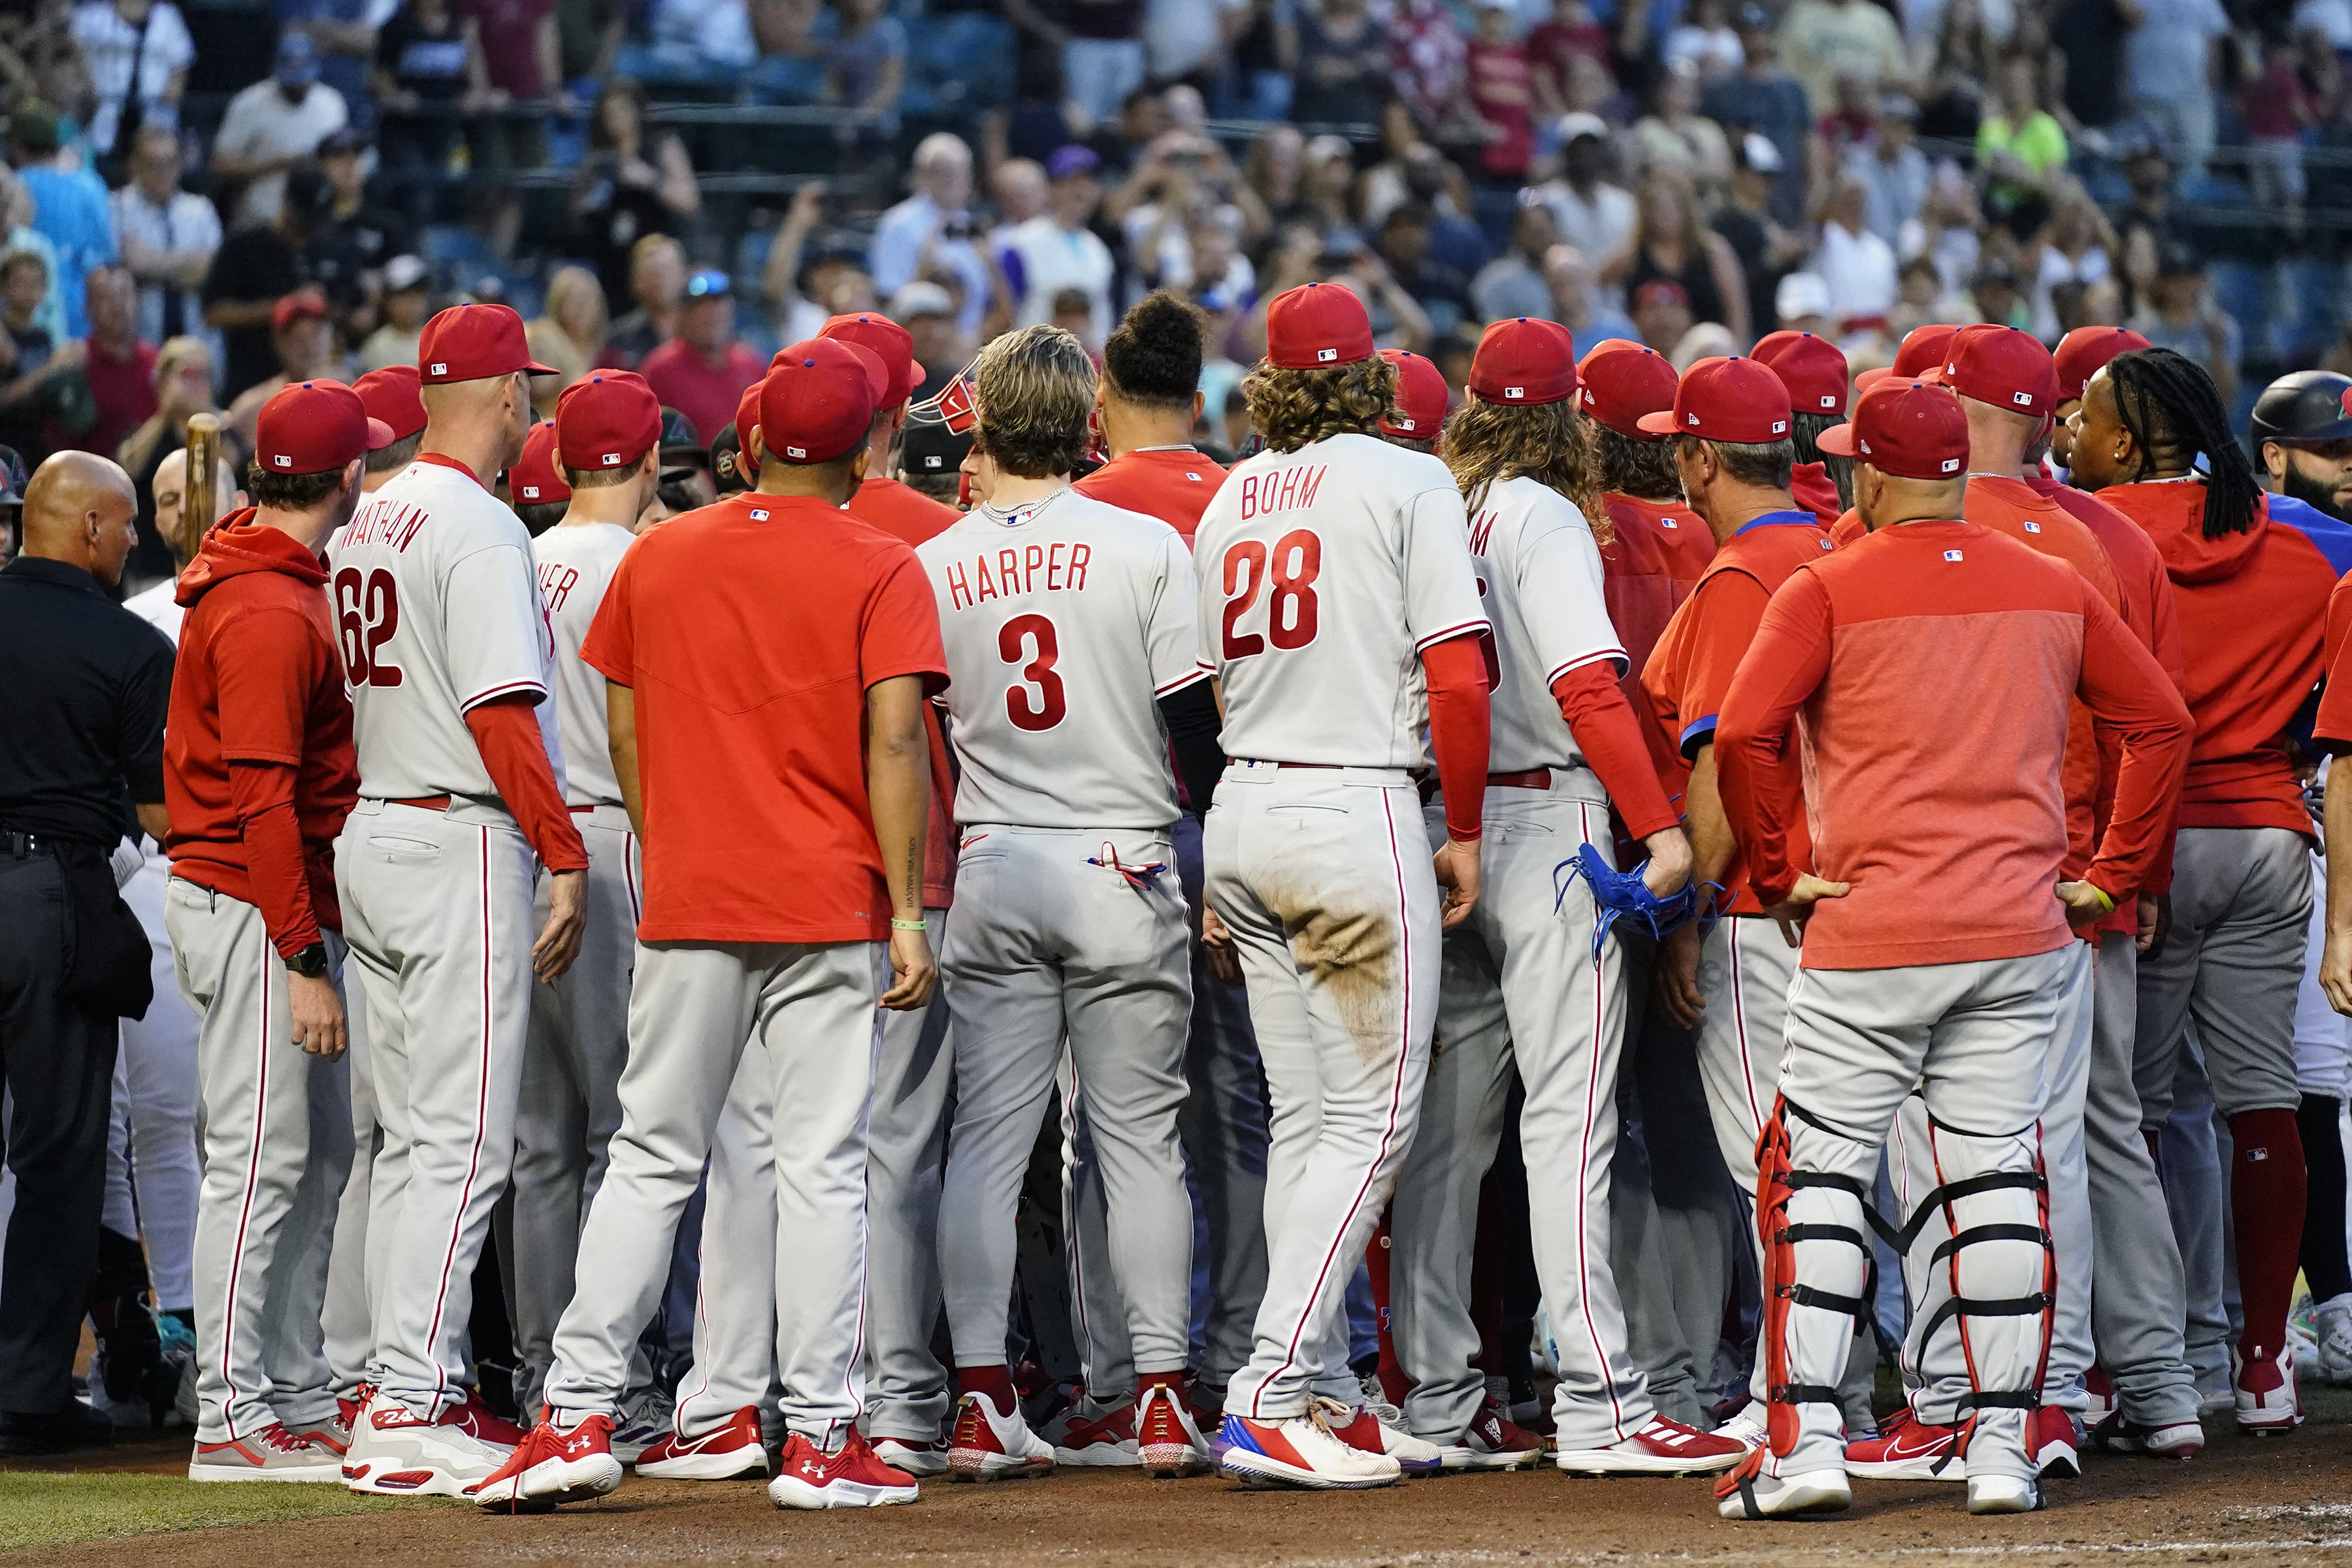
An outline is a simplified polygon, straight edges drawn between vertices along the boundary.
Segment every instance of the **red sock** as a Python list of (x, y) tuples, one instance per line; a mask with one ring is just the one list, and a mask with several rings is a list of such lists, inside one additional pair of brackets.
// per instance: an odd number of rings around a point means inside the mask
[(2241, 1357), (2248, 1363), (2275, 1357), (2284, 1341), (2285, 1322), (2298, 1267), (2306, 1195), (2306, 1173), (2294, 1110), (2288, 1108), (2242, 1112), (2228, 1119), (2232, 1141), (2230, 1195), (2245, 1328), (2240, 1344)]
[[(960, 1367), (957, 1373), (961, 1392), (967, 1394), (981, 1393), (990, 1400), (999, 1415), (1011, 1415), (1018, 1397), (1007, 1365), (1000, 1363), (995, 1365)], [(2301, 1224), (2298, 1218), (2296, 1232), (2299, 1240)]]

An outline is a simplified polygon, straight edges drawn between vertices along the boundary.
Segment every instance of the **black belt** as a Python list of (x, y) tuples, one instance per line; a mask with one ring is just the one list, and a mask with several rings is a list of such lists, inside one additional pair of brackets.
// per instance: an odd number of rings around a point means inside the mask
[(62, 858), (74, 852), (105, 854), (105, 848), (92, 846), (86, 841), (65, 839), (50, 834), (33, 834), (0, 829), (0, 853), (20, 859), (34, 854), (46, 854)]

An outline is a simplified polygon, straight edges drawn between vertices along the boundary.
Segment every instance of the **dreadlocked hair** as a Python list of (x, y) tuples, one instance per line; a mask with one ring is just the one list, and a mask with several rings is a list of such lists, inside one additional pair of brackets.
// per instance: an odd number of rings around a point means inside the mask
[(1574, 502), (1584, 514), (1598, 543), (1607, 545), (1612, 537), (1605, 511), (1599, 503), (1600, 487), (1573, 399), (1533, 405), (1499, 404), (1473, 399), (1454, 413), (1445, 426), (1444, 458), (1464, 494), (1467, 510), (1475, 514), (1496, 480), (1518, 477), (1533, 479)]
[(1845, 421), (1843, 416), (1816, 413), (1796, 412), (1792, 423), (1793, 446), (1798, 462), (1820, 462), (1836, 489), (1842, 508), (1851, 510), (1854, 505), (1853, 491), (1853, 459), (1824, 453), (1818, 448), (1817, 438), (1823, 431)]
[(1594, 421), (1587, 424), (1586, 430), (1600, 489), (1643, 500), (1680, 501), (1683, 494), (1671, 441), (1661, 438), (1642, 439)]
[(2144, 478), (2158, 452), (2169, 448), (2184, 469), (2201, 452), (2208, 465), (2202, 530), (2207, 540), (2248, 531), (2262, 503), (2262, 490), (2249, 459), (2235, 437), (2215, 383), (2201, 366), (2173, 350), (2151, 347), (2120, 354), (2106, 366), (2120, 421), (2133, 439), (2139, 478)]
[(1324, 369), (1288, 370), (1264, 362), (1240, 384), (1252, 426), (1262, 434), (1266, 450), (1292, 453), (1307, 445), (1348, 433), (1378, 437), (1380, 421), (1396, 416), (1397, 369), (1377, 355), (1364, 360)]

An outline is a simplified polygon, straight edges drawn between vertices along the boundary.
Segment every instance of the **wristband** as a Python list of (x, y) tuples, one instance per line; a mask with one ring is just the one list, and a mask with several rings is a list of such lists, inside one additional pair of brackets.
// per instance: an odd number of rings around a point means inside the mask
[(894, 917), (890, 921), (891, 930), (897, 931), (927, 931), (927, 919), (906, 920)]

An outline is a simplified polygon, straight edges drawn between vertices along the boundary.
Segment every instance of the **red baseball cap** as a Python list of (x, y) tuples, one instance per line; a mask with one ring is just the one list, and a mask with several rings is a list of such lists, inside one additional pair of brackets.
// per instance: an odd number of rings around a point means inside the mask
[(1934, 384), (1921, 381), (1891, 381), (1864, 394), (1856, 403), (1852, 420), (1822, 432), (1815, 442), (1821, 451), (1833, 456), (1855, 458), (1890, 475), (1920, 479), (1949, 479), (1964, 476), (1969, 449), (1967, 417), (1957, 398)]
[(782, 350), (761, 386), (758, 425), (764, 451), (791, 464), (817, 464), (837, 458), (865, 442), (887, 375), (871, 352), (836, 340), (815, 338)]
[(1345, 284), (1315, 282), (1297, 287), (1277, 296), (1267, 308), (1267, 360), (1276, 369), (1328, 369), (1373, 358), (1377, 353), (1368, 315), (1360, 300)]
[(581, 470), (618, 468), (629, 466), (659, 443), (663, 421), (660, 401), (640, 375), (625, 370), (602, 370), (574, 383), (558, 397), (555, 419), (558, 447), (564, 466)]
[(2141, 334), (2118, 327), (2096, 325), (2078, 328), (2063, 336), (2053, 356), (2061, 402), (2081, 399), (2087, 381), (2114, 358), (2124, 353), (2147, 349), (2151, 345)]
[(535, 363), (528, 351), (524, 324), (517, 311), (503, 304), (470, 303), (444, 309), (426, 322), (421, 337), (418, 362), (421, 382), (430, 384), (451, 384), (510, 375), (526, 370), (535, 374), (558, 374), (551, 368)]
[(427, 419), (421, 399), (419, 374), (414, 365), (396, 364), (368, 373), (352, 385), (371, 416), (383, 422), (390, 428), (395, 442), (417, 434), (425, 428)]
[(877, 407), (886, 411), (906, 404), (911, 388), (925, 380), (925, 374), (913, 359), (911, 335), (898, 323), (877, 313), (834, 316), (820, 328), (819, 337), (855, 343), (872, 352), (886, 370), (888, 380)]
[(1847, 360), (1835, 344), (1809, 331), (1776, 331), (1757, 341), (1751, 356), (1771, 368), (1786, 387), (1794, 411), (1811, 414), (1843, 415), (1846, 410), (1850, 387)]
[(764, 386), (763, 381), (755, 383), (746, 389), (740, 401), (735, 421), (739, 471), (747, 478), (757, 472), (758, 459), (750, 439), (751, 432), (760, 424), (760, 402)]
[(1653, 435), (1692, 435), (1706, 440), (1749, 444), (1769, 443), (1790, 438), (1792, 428), (1790, 405), (1786, 388), (1771, 369), (1748, 357), (1719, 355), (1696, 361), (1680, 378), (1671, 411), (1643, 415), (1638, 422), (1641, 430)]
[(357, 394), (349, 386), (328, 379), (287, 384), (265, 403), (257, 421), (255, 462), (268, 472), (297, 476), (337, 470), (365, 453), (391, 445), (396, 437), (385, 423), (371, 417)]
[(2051, 353), (2037, 339), (2021, 330), (1996, 323), (1978, 323), (1964, 327), (1954, 335), (1944, 363), (1921, 374), (1920, 381), (1945, 385), (1956, 394), (2023, 416), (2037, 417), (2050, 416), (2058, 399), (2059, 386)]
[(1626, 339), (1607, 339), (1591, 348), (1579, 365), (1579, 405), (1585, 416), (1622, 435), (1644, 439), (1654, 438), (1638, 424), (1643, 416), (1672, 410), (1678, 383), (1670, 361), (1643, 344)]
[(1559, 403), (1575, 397), (1578, 382), (1570, 332), (1559, 323), (1538, 318), (1508, 318), (1489, 324), (1476, 349), (1467, 381), (1468, 389), (1485, 403), (1534, 405)]
[(299, 319), (328, 319), (331, 313), (323, 295), (314, 289), (305, 288), (284, 296), (277, 301), (272, 312), (271, 326), (273, 331), (281, 331)]
[(1433, 439), (1441, 431), (1450, 405), (1451, 390), (1433, 363), (1424, 356), (1400, 350), (1381, 350), (1379, 356), (1395, 366), (1399, 374), (1396, 399), (1398, 416), (1396, 420), (1381, 419), (1379, 428), (1383, 435), (1418, 440)]
[(1953, 324), (1932, 323), (1915, 328), (1902, 339), (1893, 366), (1864, 371), (1854, 377), (1853, 384), (1858, 394), (1866, 392), (1888, 377), (1912, 378), (1945, 362), (1948, 346), (1958, 327)]
[(557, 420), (536, 422), (527, 434), (521, 455), (509, 471), (509, 496), (514, 503), (539, 505), (568, 500), (572, 494), (557, 463), (559, 435)]

